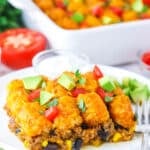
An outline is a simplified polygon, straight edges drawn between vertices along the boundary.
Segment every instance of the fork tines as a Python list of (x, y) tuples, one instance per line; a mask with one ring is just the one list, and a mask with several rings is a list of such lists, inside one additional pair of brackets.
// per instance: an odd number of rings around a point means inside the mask
[(141, 102), (139, 101), (137, 102), (135, 108), (135, 114), (137, 118), (137, 124), (136, 131), (141, 132), (150, 132), (150, 102), (149, 100), (145, 100)]

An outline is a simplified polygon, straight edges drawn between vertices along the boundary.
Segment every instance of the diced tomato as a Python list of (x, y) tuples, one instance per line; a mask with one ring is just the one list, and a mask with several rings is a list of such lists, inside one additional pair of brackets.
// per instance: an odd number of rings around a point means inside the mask
[(114, 14), (115, 14), (120, 17), (121, 17), (123, 13), (123, 9), (119, 7), (111, 6), (110, 8)]
[(63, 0), (55, 0), (55, 3), (57, 7), (64, 9), (65, 7)]
[(140, 17), (142, 18), (140, 19), (150, 19), (150, 14), (144, 13), (143, 14), (142, 13)]
[(150, 6), (150, 0), (143, 0), (143, 3)]
[(105, 96), (113, 97), (115, 95), (111, 92), (105, 92)]
[(150, 50), (149, 52), (145, 52), (142, 56), (142, 61), (148, 65), (150, 65)]
[(46, 49), (47, 41), (44, 35), (36, 31), (31, 30), (26, 28), (19, 28), (15, 29), (10, 29), (0, 34), (0, 40), (1, 58), (3, 63), (13, 69), (18, 69), (30, 66), (32, 65), (32, 59), (35, 54)]
[(88, 28), (90, 26), (86, 23), (88, 22), (83, 22), (80, 24), (80, 28)]
[(58, 115), (59, 114), (59, 110), (57, 106), (52, 106), (54, 107), (51, 107), (47, 110), (45, 112), (45, 116), (48, 120), (53, 122), (54, 120)]
[(99, 86), (96, 90), (96, 92), (103, 100), (105, 96), (105, 91), (101, 88)]
[(85, 94), (86, 92), (87, 91), (83, 88), (75, 88), (75, 89), (71, 91), (72, 96), (75, 97), (76, 97), (80, 94)]
[(104, 11), (102, 7), (98, 5), (98, 6), (93, 7), (92, 10), (92, 14), (97, 17), (98, 17), (102, 16)]
[(33, 91), (29, 94), (28, 99), (30, 102), (31, 102), (40, 97), (40, 89), (38, 89)]
[(107, 96), (108, 96), (112, 97), (114, 94), (110, 92), (106, 92), (100, 87), (99, 86), (96, 90), (96, 93), (103, 99)]
[(97, 65), (95, 65), (93, 71), (94, 78), (97, 80), (98, 79), (104, 76), (103, 75), (103, 74), (100, 69)]

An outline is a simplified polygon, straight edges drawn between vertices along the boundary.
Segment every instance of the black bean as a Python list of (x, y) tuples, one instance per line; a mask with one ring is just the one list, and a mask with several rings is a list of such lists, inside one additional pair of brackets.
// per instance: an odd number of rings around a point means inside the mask
[(82, 123), (81, 127), (83, 128), (81, 129), (88, 129), (88, 125), (86, 123)]
[(78, 138), (77, 138), (73, 144), (72, 150), (80, 150), (80, 149), (82, 145), (82, 141), (83, 143), (82, 139)]
[(15, 130), (16, 135), (17, 134), (22, 131), (18, 128)]
[(115, 123), (115, 125), (114, 123), (115, 129), (122, 129), (124, 128), (120, 125)]
[(47, 147), (46, 147), (42, 150), (58, 150), (59, 148), (58, 144), (54, 143), (48, 143)]
[(53, 129), (49, 131), (49, 135), (54, 136), (56, 135), (55, 130)]
[(104, 130), (100, 130), (99, 129), (98, 134), (102, 141), (107, 141), (108, 135), (109, 137), (109, 132)]

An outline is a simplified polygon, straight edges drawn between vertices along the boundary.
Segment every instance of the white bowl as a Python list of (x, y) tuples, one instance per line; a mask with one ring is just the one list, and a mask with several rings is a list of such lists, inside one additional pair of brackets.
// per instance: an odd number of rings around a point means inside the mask
[(112, 25), (87, 29), (79, 30), (67, 30), (63, 29), (58, 26), (43, 13), (31, 0), (8, 0), (12, 5), (23, 10), (23, 18), (27, 26), (34, 29), (38, 30), (42, 32), (46, 35), (51, 44), (52, 48), (59, 49), (67, 49), (76, 52), (76, 51), (84, 53), (89, 56), (94, 63), (98, 63), (110, 65), (116, 65), (116, 64), (132, 62), (136, 60), (136, 54), (139, 49), (141, 50), (150, 49), (150, 43), (149, 41), (150, 37), (150, 20), (137, 21), (126, 23), (120, 23)]

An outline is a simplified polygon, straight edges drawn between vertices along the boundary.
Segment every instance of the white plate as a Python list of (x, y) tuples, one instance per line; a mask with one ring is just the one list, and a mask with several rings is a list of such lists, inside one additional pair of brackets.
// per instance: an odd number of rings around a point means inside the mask
[[(9, 145), (14, 147), (19, 150), (21, 150), (25, 149), (23, 146), (22, 142), (12, 133), (9, 130), (7, 126), (8, 124), (8, 118), (3, 108), (6, 98), (6, 89), (7, 85), (10, 80), (20, 78), (22, 77), (36, 74), (33, 68), (29, 68), (25, 69), (11, 73), (0, 78), (0, 124), (1, 122), (0, 129), (0, 147), (2, 147), (1, 141), (3, 143), (9, 144)], [(136, 150), (140, 149), (141, 139), (141, 137), (134, 136), (136, 137), (131, 141), (127, 142), (123, 142), (110, 144), (104, 144), (101, 146), (96, 148), (90, 147), (83, 148), (83, 149), (90, 150), (132, 150)], [(105, 74), (117, 77), (120, 81), (122, 77), (130, 77), (135, 78), (144, 83), (148, 85), (150, 85), (150, 81), (147, 79), (139, 75), (123, 70), (111, 67), (105, 66), (100, 66), (101, 69), (104, 73)], [(88, 65), (81, 69), (82, 72), (92, 69), (93, 65)], [(9, 149), (4, 149), (7, 150), (11, 150)]]

